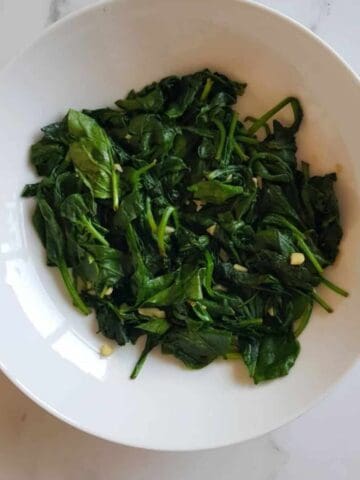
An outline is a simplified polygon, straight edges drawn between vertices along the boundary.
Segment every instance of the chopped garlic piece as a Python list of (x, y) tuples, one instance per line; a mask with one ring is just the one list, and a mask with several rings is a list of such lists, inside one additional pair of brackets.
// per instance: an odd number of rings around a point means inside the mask
[(272, 317), (276, 316), (275, 315), (275, 311), (273, 307), (270, 307), (268, 310), (268, 314)]
[(108, 296), (112, 294), (113, 293), (113, 289), (114, 288), (110, 287), (106, 289), (104, 293), (104, 296)]
[(303, 253), (299, 252), (295, 252), (291, 254), (290, 260), (290, 264), (294, 266), (298, 266), (303, 264), (305, 261), (305, 257)]
[(263, 181), (262, 177), (258, 176), (257, 179), (257, 185), (259, 189), (262, 189), (263, 185)]
[(235, 271), (240, 272), (248, 272), (248, 270), (245, 266), (238, 264), (234, 264), (233, 267)]
[(114, 169), (119, 172), (122, 173), (123, 171), (123, 169), (121, 165), (117, 163), (114, 164)]
[(165, 229), (165, 233), (170, 234), (174, 233), (175, 232), (175, 228), (174, 228), (170, 226), (166, 226)]
[(165, 319), (166, 317), (166, 312), (155, 307), (151, 307), (147, 308), (143, 307), (145, 308), (138, 308), (138, 313), (143, 316), (154, 317), (154, 318)]
[(196, 206), (196, 212), (200, 211), (203, 207), (205, 204), (206, 206), (206, 202), (201, 200), (193, 200), (193, 202)]
[(214, 236), (217, 226), (218, 225), (214, 224), (212, 225), (205, 230), (209, 233), (209, 235)]
[(258, 181), (257, 177), (252, 177), (252, 180), (256, 187), (258, 187)]
[(226, 182), (231, 182), (231, 181), (233, 177), (232, 173), (231, 175), (230, 173), (226, 179)]
[(131, 140), (132, 136), (132, 135), (128, 133), (125, 135), (125, 139), (127, 140)]
[(220, 259), (225, 262), (227, 262), (229, 260), (229, 256), (227, 252), (223, 249), (221, 248), (219, 252)]
[(104, 357), (108, 357), (109, 356), (114, 352), (114, 348), (110, 345), (105, 343), (106, 344), (101, 345), (100, 350), (100, 355)]
[(214, 287), (214, 290), (219, 291), (226, 292), (229, 290), (226, 287), (220, 284), (216, 284)]

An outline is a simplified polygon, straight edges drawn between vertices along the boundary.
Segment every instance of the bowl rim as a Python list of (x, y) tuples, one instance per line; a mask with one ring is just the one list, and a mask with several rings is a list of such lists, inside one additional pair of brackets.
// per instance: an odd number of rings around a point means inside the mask
[[(248, 441), (276, 431), (285, 425), (295, 420), (312, 409), (325, 398), (352, 373), (356, 366), (360, 357), (360, 353), (348, 368), (323, 392), (306, 405), (298, 412), (283, 419), (277, 427), (270, 427), (260, 434), (256, 433), (236, 442), (232, 440), (209, 446), (200, 445), (188, 448), (164, 448), (160, 446), (153, 446), (143, 442), (137, 442), (119, 441), (111, 436), (99, 432), (94, 428), (88, 427), (69, 417), (39, 397), (11, 373), (0, 357), (0, 369), (7, 379), (32, 401), (47, 412), (60, 420), (81, 431), (112, 443), (118, 444), (129, 447), (140, 448), (152, 451), (173, 452), (184, 452), (210, 450)], [(258, 3), (253, 0), (227, 0), (241, 4), (245, 4), (251, 8), (276, 18), (292, 27), (315, 42), (332, 56), (342, 68), (346, 70), (354, 82), (360, 88), (360, 76), (340, 54), (331, 46), (308, 28), (296, 20), (272, 7)], [(89, 12), (100, 10), (115, 4), (125, 4), (130, 0), (100, 0), (100, 2), (80, 8), (66, 15), (48, 26), (30, 42), (23, 47), (19, 52), (4, 64), (0, 71), (0, 83), (7, 72), (25, 55), (45, 39), (50, 33), (55, 32), (66, 24)]]

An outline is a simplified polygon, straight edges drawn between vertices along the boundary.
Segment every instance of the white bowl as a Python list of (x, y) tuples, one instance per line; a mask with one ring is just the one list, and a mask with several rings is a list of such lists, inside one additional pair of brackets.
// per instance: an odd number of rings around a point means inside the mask
[[(71, 16), (52, 27), (1, 74), (0, 81), (1, 206), (0, 211), (0, 303), (2, 310), (0, 345), (0, 361), (3, 371), (18, 387), (44, 408), (70, 424), (103, 438), (133, 446), (169, 450), (190, 450), (222, 446), (248, 439), (276, 428), (304, 412), (347, 372), (358, 357), (360, 345), (360, 274), (359, 127), (360, 95), (359, 80), (337, 55), (306, 29), (270, 10), (248, 2), (231, 0), (128, 0), (101, 4)], [(71, 305), (54, 270), (46, 267), (43, 250), (30, 222), (31, 202), (19, 198), (23, 185), (36, 179), (28, 163), (28, 148), (43, 126), (61, 117), (70, 108), (93, 108), (111, 104), (129, 90), (170, 74), (190, 72), (208, 67), (248, 82), (249, 87), (239, 106), (240, 115), (259, 114), (289, 94), (299, 96), (305, 109), (305, 120), (298, 138), (300, 157), (310, 162), (315, 172), (339, 171), (338, 191), (345, 234), (339, 259), (328, 275), (350, 291), (352, 297), (344, 299), (322, 291), (336, 309), (330, 316), (317, 309), (301, 339), (302, 350), (296, 365), (287, 377), (256, 386), (252, 385), (241, 362), (217, 362), (200, 371), (188, 371), (174, 360), (156, 353), (151, 355), (137, 381), (129, 381), (129, 374), (139, 353), (139, 346), (120, 348), (108, 359), (101, 359), (98, 352), (103, 339), (97, 334), (94, 319), (81, 316)]]

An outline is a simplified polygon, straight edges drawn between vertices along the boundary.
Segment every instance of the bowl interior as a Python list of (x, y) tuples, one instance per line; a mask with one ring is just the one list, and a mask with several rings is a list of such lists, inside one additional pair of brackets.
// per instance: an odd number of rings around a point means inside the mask
[[(0, 339), (0, 361), (5, 373), (42, 406), (75, 426), (105, 438), (130, 445), (171, 450), (205, 448), (234, 443), (266, 432), (281, 425), (304, 411), (344, 374), (358, 357), (360, 334), (359, 256), (357, 251), (360, 235), (358, 182), (359, 178), (357, 116), (360, 109), (360, 89), (357, 79), (336, 56), (312, 35), (290, 21), (253, 4), (231, 0), (130, 0), (99, 5), (59, 23), (7, 68), (0, 78), (0, 143), (2, 147), (0, 199), (0, 300), (3, 310), (3, 327)], [(202, 371), (188, 371), (174, 360), (156, 353), (150, 357), (137, 381), (129, 381), (129, 375), (141, 346), (121, 348), (107, 360), (99, 358), (98, 351), (103, 340), (96, 332), (95, 319), (82, 317), (69, 303), (56, 272), (45, 266), (44, 253), (29, 221), (34, 204), (19, 197), (23, 185), (36, 179), (28, 163), (28, 147), (39, 134), (40, 127), (58, 119), (70, 108), (94, 108), (111, 104), (129, 90), (171, 74), (188, 73), (206, 67), (214, 69), (249, 83), (246, 95), (239, 100), (238, 108), (241, 117), (260, 114), (286, 96), (295, 95), (301, 99), (306, 117), (298, 137), (299, 157), (310, 162), (314, 172), (338, 171), (338, 191), (345, 234), (337, 264), (329, 270), (329, 276), (351, 291), (351, 297), (345, 300), (327, 292), (322, 292), (335, 308), (335, 313), (329, 316), (316, 308), (308, 327), (300, 339), (303, 350), (289, 377), (253, 387), (241, 362), (217, 362)], [(289, 112), (283, 112), (281, 118), (285, 121)]]

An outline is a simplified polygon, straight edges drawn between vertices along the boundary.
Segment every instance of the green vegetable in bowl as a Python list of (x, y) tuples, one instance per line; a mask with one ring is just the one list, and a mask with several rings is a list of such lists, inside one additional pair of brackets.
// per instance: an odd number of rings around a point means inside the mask
[[(259, 118), (250, 117), (241, 122), (233, 107), (247, 86), (218, 73), (205, 70), (184, 77), (169, 76), (116, 102), (118, 109), (70, 110), (61, 122), (43, 128), (44, 137), (31, 147), (31, 162), (42, 179), (39, 183), (25, 186), (22, 196), (35, 197), (34, 225), (47, 252), (48, 265), (58, 267), (74, 305), (85, 315), (95, 309), (100, 333), (122, 345), (146, 335), (145, 348), (131, 376), (137, 376), (151, 350), (160, 344), (163, 353), (173, 354), (191, 369), (203, 368), (217, 358), (242, 358), (255, 383), (286, 375), (294, 364), (300, 350), (298, 338), (310, 319), (314, 303), (318, 303), (330, 313), (331, 308), (315, 290), (321, 283), (345, 297), (348, 293), (325, 278), (322, 272), (335, 260), (342, 235), (338, 204), (334, 190), (335, 173), (311, 177), (309, 165), (303, 162), (299, 167), (296, 157), (296, 135), (304, 115), (297, 98), (286, 98)], [(291, 125), (282, 125), (278, 120), (268, 123), (280, 110), (291, 106), (294, 119)]]

